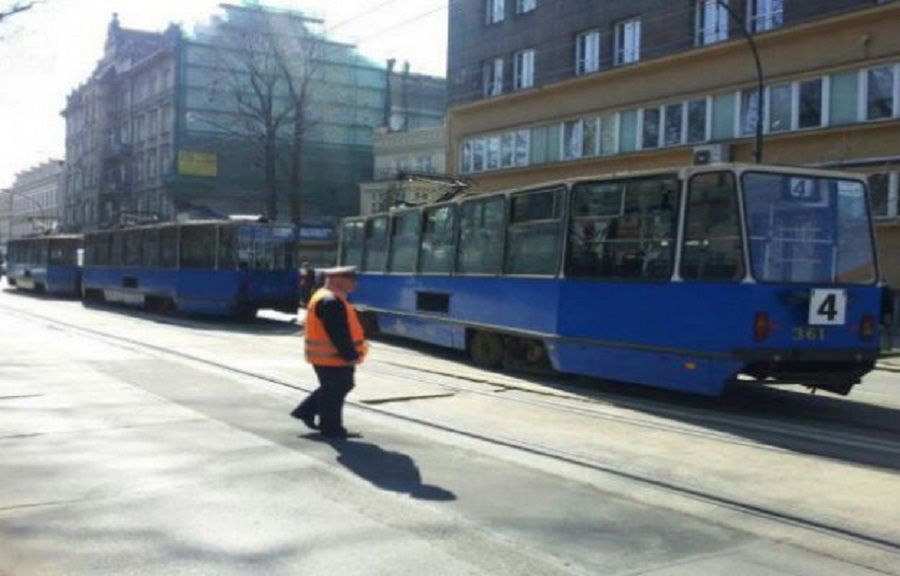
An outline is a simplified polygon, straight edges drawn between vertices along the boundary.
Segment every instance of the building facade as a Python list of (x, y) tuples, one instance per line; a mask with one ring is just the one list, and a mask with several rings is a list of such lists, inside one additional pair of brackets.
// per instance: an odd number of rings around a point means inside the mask
[[(446, 144), (446, 132), (442, 125), (396, 132), (383, 129), (375, 137), (375, 180), (360, 184), (360, 208), (363, 215), (386, 211), (392, 207), (403, 204), (417, 204), (435, 201), (449, 191), (447, 186), (438, 181), (429, 180), (429, 176), (441, 176), (445, 174)], [(410, 175), (414, 178), (400, 179), (400, 175)]]
[(304, 226), (300, 236), (328, 243), (322, 232), (341, 218), (359, 213), (358, 183), (373, 178), (373, 145), (375, 129), (394, 119), (406, 126), (426, 126), (442, 122), (445, 104), (445, 85), (415, 74), (392, 72), (360, 55), (354, 46), (328, 40), (319, 29), (323, 22), (292, 11), (222, 4), (222, 12), (189, 34), (174, 26), (161, 33), (124, 29), (115, 17), (109, 27), (104, 54), (91, 78), (69, 96), (64, 114), (67, 122), (66, 230), (77, 231), (148, 221), (261, 214)]
[(2, 218), (6, 220), (5, 225), (0, 224), (0, 235), (8, 239), (53, 232), (58, 229), (63, 214), (62, 187), (64, 171), (64, 162), (60, 160), (49, 160), (42, 164), (18, 173), (12, 187), (5, 191), (5, 200), (0, 200), (5, 206), (5, 213)]
[(765, 134), (763, 162), (860, 171), (871, 176), (871, 201), (876, 217), (883, 274), (890, 283), (900, 286), (900, 181), (900, 6), (900, 2), (865, 0), (726, 0), (736, 19), (715, 0), (600, 2), (588, 0), (474, 0), (452, 4), (450, 12), (448, 147), (448, 168), (488, 191), (561, 178), (691, 164), (698, 149), (721, 160), (753, 161), (755, 127), (759, 114), (756, 68), (742, 30), (745, 26), (757, 44), (764, 75), (762, 120)]

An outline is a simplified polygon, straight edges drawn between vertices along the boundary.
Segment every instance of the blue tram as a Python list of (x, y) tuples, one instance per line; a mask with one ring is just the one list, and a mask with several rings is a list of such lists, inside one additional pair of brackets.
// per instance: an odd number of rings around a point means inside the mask
[(206, 315), (251, 318), (261, 309), (273, 309), (294, 313), (298, 304), (298, 274), (293, 262), (294, 232), (290, 227), (247, 221), (203, 221), (164, 224), (90, 233), (85, 236), (85, 260), (83, 288), (85, 302), (110, 302), (139, 306), (156, 311), (176, 311)]
[(362, 273), (354, 299), (382, 332), (467, 351), (477, 365), (494, 368), (512, 362), (549, 365), (557, 371), (706, 395), (717, 395), (740, 375), (766, 383), (797, 383), (846, 395), (874, 365), (878, 352), (878, 325), (882, 288), (880, 284), (865, 181), (856, 175), (800, 169), (727, 164), (556, 182), (500, 193), (467, 194), (448, 202), (347, 220), (342, 224), (340, 262), (360, 266)]
[(78, 235), (53, 235), (14, 239), (9, 241), (7, 247), (7, 276), (9, 285), (20, 289), (62, 296), (76, 296), (81, 294), (81, 267), (80, 256), (82, 249), (82, 237)]

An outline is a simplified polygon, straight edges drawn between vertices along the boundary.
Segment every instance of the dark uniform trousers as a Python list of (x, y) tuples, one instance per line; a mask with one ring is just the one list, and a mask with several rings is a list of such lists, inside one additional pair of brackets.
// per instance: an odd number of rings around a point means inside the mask
[(354, 387), (354, 380), (355, 366), (336, 367), (314, 366), (319, 382), (319, 388), (309, 395), (294, 411), (292, 415), (301, 419), (312, 420), (317, 413), (319, 417), (319, 428), (326, 433), (343, 431), (342, 410), (345, 398)]

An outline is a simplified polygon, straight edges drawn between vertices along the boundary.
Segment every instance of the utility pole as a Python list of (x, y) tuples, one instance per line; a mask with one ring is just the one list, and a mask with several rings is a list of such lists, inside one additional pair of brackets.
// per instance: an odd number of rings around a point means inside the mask
[(763, 163), (764, 102), (764, 74), (757, 46), (753, 36), (748, 28), (746, 23), (734, 9), (728, 4), (726, 0), (716, 0), (716, 4), (725, 10), (729, 14), (730, 18), (738, 27), (749, 44), (754, 58), (757, 76), (757, 107), (756, 138), (753, 156), (756, 164)]

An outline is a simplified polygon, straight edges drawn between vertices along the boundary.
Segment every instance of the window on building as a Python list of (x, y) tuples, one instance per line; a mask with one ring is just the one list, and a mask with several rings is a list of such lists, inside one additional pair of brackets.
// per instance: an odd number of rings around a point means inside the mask
[(473, 149), (472, 172), (479, 172), (484, 170), (486, 165), (486, 145), (485, 140), (478, 138), (473, 143)]
[(634, 63), (640, 61), (641, 45), (641, 22), (640, 18), (633, 18), (616, 24), (615, 29), (615, 45), (614, 64), (619, 65)]
[(893, 66), (885, 66), (868, 70), (866, 74), (866, 119), (875, 120), (889, 118), (894, 115), (895, 84), (895, 71)]
[(517, 0), (516, 7), (517, 14), (524, 14), (532, 11), (536, 9), (537, 5), (537, 0)]
[(632, 110), (619, 113), (619, 141), (618, 148), (620, 152), (634, 152), (637, 148), (637, 111)]
[(592, 73), (598, 71), (600, 66), (600, 35), (599, 31), (594, 30), (579, 34), (576, 39), (576, 74), (580, 75)]
[(740, 217), (735, 178), (731, 171), (698, 175), (692, 178), (689, 187), (681, 266), (681, 277), (686, 280), (707, 281), (740, 281), (744, 276), (743, 256)]
[[(727, 40), (729, 35), (729, 15), (727, 9), (719, 4), (720, 0), (696, 0), (696, 36), (695, 41), (697, 46), (705, 46)], [(721, 0), (727, 3), (729, 0)]]
[(514, 165), (517, 167), (524, 167), (529, 165), (530, 159), (530, 130), (519, 130), (514, 133), (515, 142), (514, 153)]
[(755, 89), (745, 89), (740, 94), (741, 105), (740, 114), (740, 128), (739, 132), (741, 136), (746, 136), (755, 134), (757, 129), (757, 124), (760, 117), (759, 102), (759, 91)]
[(694, 144), (704, 142), (708, 140), (708, 131), (707, 112), (708, 106), (707, 99), (704, 98), (687, 102), (687, 143)]
[(799, 98), (798, 127), (801, 129), (819, 127), (823, 125), (823, 80), (820, 78), (799, 82)]
[(486, 0), (485, 7), (486, 5), (486, 24), (495, 24), (503, 21), (505, 17), (506, 0)]
[(514, 90), (520, 90), (530, 88), (534, 86), (534, 76), (535, 50), (530, 49), (517, 52), (514, 57)]
[(896, 218), (898, 215), (898, 203), (900, 203), (900, 173), (894, 172), (889, 173), (883, 173), (873, 174), (868, 178), (870, 208), (874, 218)]
[(781, 27), (783, 23), (784, 11), (784, 0), (748, 0), (750, 30), (757, 33), (766, 31)]
[(614, 114), (608, 114), (597, 119), (598, 125), (598, 153), (602, 155), (610, 155), (614, 154), (618, 151), (617, 144), (617, 116)]
[(493, 136), (486, 139), (486, 148), (487, 152), (486, 169), (491, 170), (497, 170), (500, 166), (501, 139), (500, 136)]
[(831, 76), (829, 82), (829, 125), (836, 126), (852, 123), (858, 121), (859, 83), (859, 73), (854, 71)]
[(419, 258), (419, 269), (420, 273), (448, 274), (452, 272), (454, 267), (456, 228), (457, 209), (455, 205), (446, 205), (425, 210), (421, 247), (421, 252)]
[(561, 215), (564, 189), (550, 189), (513, 195), (510, 199), (510, 220), (507, 232), (507, 249), (504, 269), (507, 274), (516, 275), (556, 275), (559, 264), (560, 248), (559, 243)]
[(792, 129), (793, 105), (793, 90), (791, 84), (782, 84), (770, 88), (769, 93), (769, 108), (770, 112), (769, 116), (768, 131), (774, 133), (788, 131)]
[(515, 137), (514, 133), (505, 133), (500, 136), (500, 168), (508, 168), (513, 166), (514, 160), (514, 153)]
[(420, 242), (421, 226), (421, 210), (413, 210), (396, 214), (393, 219), (392, 236), (389, 255), (388, 271), (396, 273), (415, 273)]
[(661, 134), (661, 113), (660, 108), (649, 108), (643, 110), (642, 119), (642, 138), (641, 140), (643, 149), (651, 149), (659, 147)]
[(387, 244), (389, 220), (387, 216), (382, 216), (371, 219), (365, 223), (365, 252), (362, 270), (370, 272), (383, 272), (386, 266), (387, 252)]
[(666, 146), (673, 146), (682, 144), (684, 140), (684, 104), (680, 103), (676, 104), (665, 106), (665, 119), (664, 142)]
[(649, 280), (664, 280), (671, 277), (673, 261), (679, 197), (679, 181), (675, 176), (666, 176), (617, 181), (579, 183), (573, 187), (571, 215), (569, 224), (566, 272), (569, 277)]
[(572, 160), (595, 155), (597, 151), (597, 128), (596, 119), (580, 119), (569, 121), (563, 123), (563, 160)]
[(503, 58), (495, 58), (484, 61), (482, 73), (483, 82), (483, 95), (488, 97), (501, 95), (503, 90), (503, 75), (504, 63)]
[(504, 251), (505, 198), (501, 195), (486, 199), (466, 202), (460, 206), (460, 235), (458, 261), (458, 273), (463, 274), (499, 274)]

